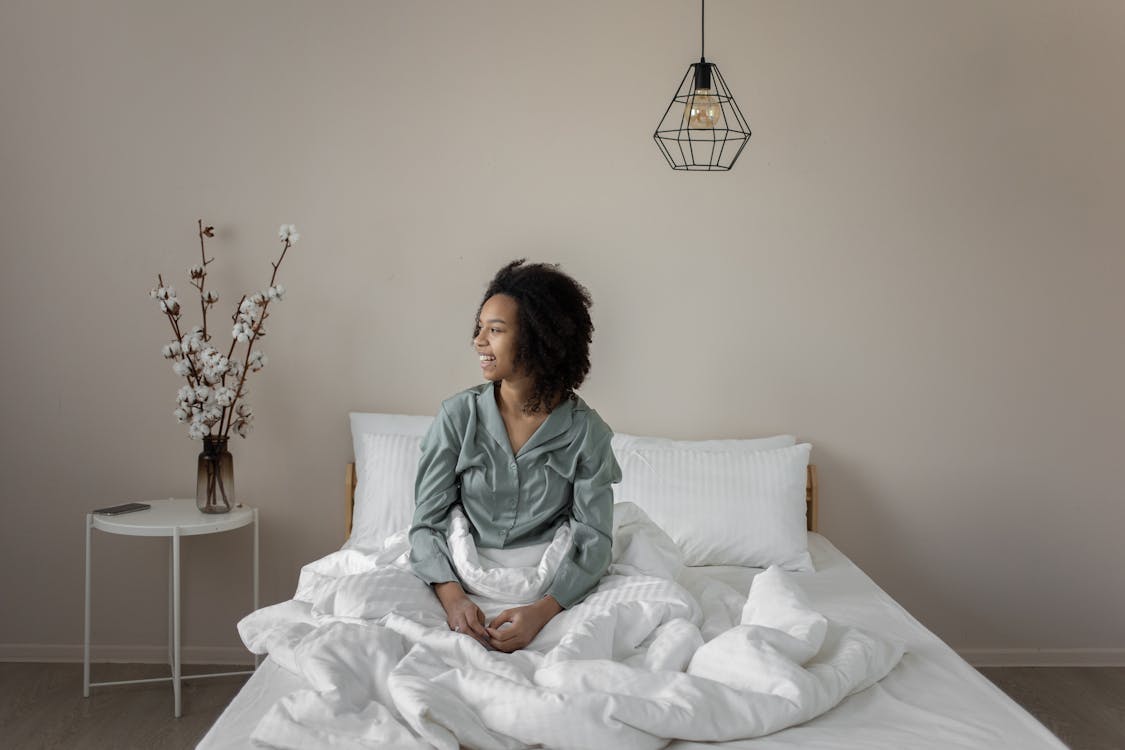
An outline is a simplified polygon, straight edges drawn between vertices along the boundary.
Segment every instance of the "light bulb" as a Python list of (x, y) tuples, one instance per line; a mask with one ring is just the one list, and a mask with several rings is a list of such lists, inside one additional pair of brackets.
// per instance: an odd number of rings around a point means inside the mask
[(722, 122), (722, 109), (718, 100), (709, 88), (696, 88), (687, 103), (685, 113), (689, 128), (696, 129), (713, 129)]

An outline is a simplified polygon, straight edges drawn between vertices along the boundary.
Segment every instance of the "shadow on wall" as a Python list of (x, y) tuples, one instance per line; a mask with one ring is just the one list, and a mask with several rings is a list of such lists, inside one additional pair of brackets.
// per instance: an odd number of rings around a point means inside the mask
[[(869, 479), (878, 470), (862, 471), (859, 465), (840, 459), (829, 450), (817, 447), (813, 453), (819, 476), (819, 531), (861, 568), (883, 589), (931, 630), (935, 624), (926, 622), (924, 612), (957, 612), (957, 631), (935, 633), (950, 644), (964, 643), (966, 633), (982, 632), (990, 626), (986, 621), (972, 617), (964, 603), (941, 594), (948, 581), (938, 572), (932, 573), (915, 555), (908, 532), (917, 525), (897, 510), (906, 507)], [(878, 547), (864, 546), (858, 540), (878, 540)], [(894, 570), (894, 574), (871, 575), (873, 570)]]

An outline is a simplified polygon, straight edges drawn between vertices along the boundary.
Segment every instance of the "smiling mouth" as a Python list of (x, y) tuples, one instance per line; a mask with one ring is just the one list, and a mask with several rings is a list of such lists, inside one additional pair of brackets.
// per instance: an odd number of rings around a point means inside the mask
[(492, 355), (486, 355), (482, 354), (478, 356), (482, 367), (495, 362), (496, 357)]

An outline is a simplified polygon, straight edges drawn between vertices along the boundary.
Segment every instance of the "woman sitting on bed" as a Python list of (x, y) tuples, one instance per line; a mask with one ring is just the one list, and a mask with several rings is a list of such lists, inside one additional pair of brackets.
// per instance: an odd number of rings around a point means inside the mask
[[(593, 328), (588, 309), (592, 302), (585, 288), (554, 266), (515, 261), (502, 268), (488, 286), (478, 313), (473, 342), (486, 383), (447, 398), (424, 440), (416, 484), (416, 508), (410, 533), (410, 560), (414, 573), (432, 587), (446, 613), (449, 629), (475, 637), (486, 645), (508, 653), (526, 647), (557, 613), (581, 601), (597, 584), (611, 561), (613, 506), (611, 484), (620, 480), (620, 470), (610, 448), (612, 432), (603, 420), (574, 393), (590, 370), (589, 349)], [(447, 541), (451, 508), (460, 504), (483, 558), (488, 549), (507, 550), (549, 543), (563, 524), (569, 523), (574, 540), (541, 599), (504, 610), (490, 621), (466, 593), (455, 570)]]

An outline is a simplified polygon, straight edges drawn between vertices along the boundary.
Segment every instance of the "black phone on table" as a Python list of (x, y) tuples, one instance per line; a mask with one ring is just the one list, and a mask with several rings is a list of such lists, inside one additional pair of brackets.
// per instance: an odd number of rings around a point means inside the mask
[(96, 514), (109, 515), (117, 515), (145, 510), (151, 508), (150, 504), (134, 502), (103, 508), (97, 509), (91, 512)]

